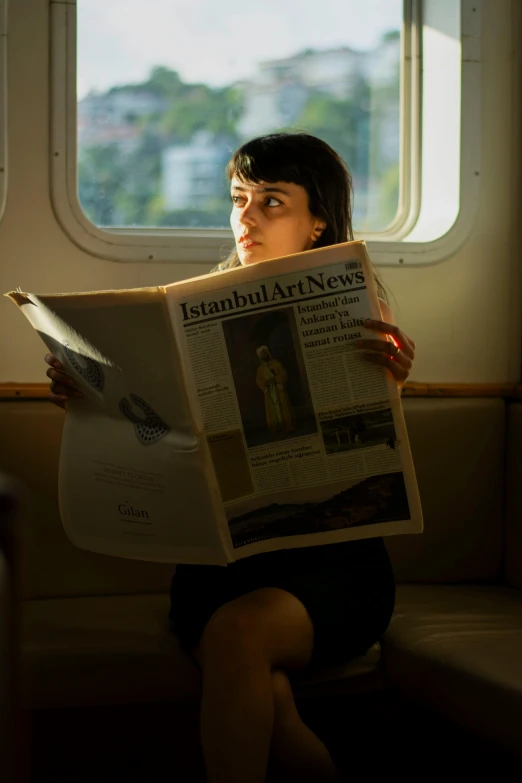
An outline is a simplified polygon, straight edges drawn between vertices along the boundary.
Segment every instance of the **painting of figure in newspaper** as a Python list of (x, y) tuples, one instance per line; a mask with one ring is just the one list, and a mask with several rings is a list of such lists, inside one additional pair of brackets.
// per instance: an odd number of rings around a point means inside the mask
[(224, 320), (222, 325), (246, 442), (249, 448), (274, 442), (316, 433), (317, 427), (302, 353), (293, 308), (288, 307)]
[(391, 408), (387, 408), (379, 410), (371, 411), (320, 421), (321, 433), (327, 455), (372, 447), (382, 444), (391, 449), (395, 450), (396, 437)]

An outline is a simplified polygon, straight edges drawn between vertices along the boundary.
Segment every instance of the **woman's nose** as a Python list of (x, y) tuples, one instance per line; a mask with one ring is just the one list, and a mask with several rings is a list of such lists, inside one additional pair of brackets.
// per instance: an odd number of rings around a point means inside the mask
[(239, 223), (247, 225), (253, 225), (256, 219), (255, 216), (255, 209), (253, 204), (245, 204), (240, 212), (239, 219)]

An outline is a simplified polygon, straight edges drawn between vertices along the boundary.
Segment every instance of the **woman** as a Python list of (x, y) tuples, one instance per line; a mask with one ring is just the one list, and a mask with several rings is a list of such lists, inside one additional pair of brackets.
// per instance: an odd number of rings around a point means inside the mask
[[(317, 667), (348, 660), (367, 651), (386, 629), (393, 611), (395, 596), (393, 573), (382, 538), (258, 554), (223, 567), (179, 565), (172, 582), (170, 617), (183, 644), (202, 671), (201, 739), (209, 783), (262, 783), (268, 769), (280, 780), (337, 781), (338, 773), (324, 744), (301, 720), (295, 706), (289, 678)], [(237, 248), (228, 260), (217, 267), (217, 271), (351, 240), (351, 178), (342, 160), (326, 143), (306, 133), (268, 135), (248, 142), (235, 153), (227, 167), (232, 199), (231, 223)], [(388, 368), (401, 388), (411, 369), (415, 345), (395, 324), (382, 286), (376, 276), (383, 320), (367, 321), (368, 328), (391, 336), (392, 341), (369, 339), (358, 341), (367, 359)], [(46, 356), (52, 381), (50, 400), (63, 407), (68, 396), (75, 395), (74, 384), (51, 354)]]

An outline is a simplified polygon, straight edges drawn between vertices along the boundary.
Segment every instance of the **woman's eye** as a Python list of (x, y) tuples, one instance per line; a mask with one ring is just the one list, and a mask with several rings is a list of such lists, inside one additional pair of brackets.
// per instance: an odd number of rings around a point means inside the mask
[(274, 197), (269, 197), (268, 196), (266, 205), (270, 207), (282, 205), (280, 200)]
[(239, 205), (242, 199), (242, 197), (240, 196), (231, 196), (231, 200), (234, 205)]

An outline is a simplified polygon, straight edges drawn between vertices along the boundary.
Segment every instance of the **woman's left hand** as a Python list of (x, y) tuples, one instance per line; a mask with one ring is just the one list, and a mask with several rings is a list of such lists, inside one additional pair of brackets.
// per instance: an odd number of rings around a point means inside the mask
[(401, 388), (410, 374), (415, 355), (415, 342), (404, 333), (397, 325), (374, 319), (365, 319), (364, 327), (389, 336), (392, 340), (370, 339), (357, 339), (356, 346), (365, 350), (362, 355), (369, 361), (383, 366), (390, 371)]

